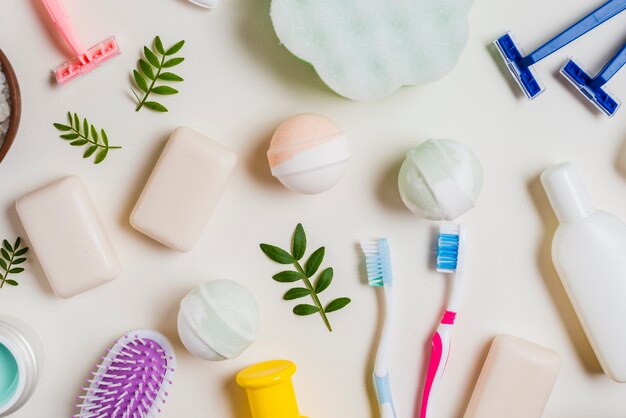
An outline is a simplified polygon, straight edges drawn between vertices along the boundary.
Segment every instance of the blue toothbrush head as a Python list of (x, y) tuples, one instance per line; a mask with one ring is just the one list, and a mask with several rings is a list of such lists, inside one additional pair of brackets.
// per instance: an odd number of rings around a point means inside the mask
[(368, 280), (370, 286), (388, 286), (392, 285), (392, 276), (389, 246), (387, 241), (384, 237), (377, 240), (367, 241), (361, 241), (361, 247), (365, 256), (366, 265)]
[(440, 226), (438, 242), (438, 248), (436, 264), (437, 271), (445, 273), (452, 273), (456, 272), (460, 264), (459, 260), (461, 240), (461, 228), (460, 224), (445, 223)]

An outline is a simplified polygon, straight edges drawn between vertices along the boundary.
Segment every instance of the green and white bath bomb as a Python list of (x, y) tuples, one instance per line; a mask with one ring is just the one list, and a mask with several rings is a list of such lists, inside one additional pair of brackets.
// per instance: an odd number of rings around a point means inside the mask
[(474, 0), (272, 0), (271, 17), (275, 31), (281, 43), (294, 55), (312, 64), (319, 76), (329, 87), (342, 96), (355, 100), (371, 100), (388, 95), (402, 86), (429, 83), (442, 77), (453, 69), (464, 48), (468, 37), (468, 13)]
[(245, 286), (230, 280), (215, 280), (200, 284), (186, 296), (181, 301), (178, 319), (178, 329), (179, 335), (185, 347), (194, 355), (201, 358), (214, 361), (230, 359), (237, 357), (255, 340), (259, 322), (260, 313), (258, 304), (254, 296)]
[(412, 212), (432, 220), (453, 220), (466, 212), (473, 207), (482, 188), (483, 174), (480, 162), (472, 150), (462, 143), (447, 139), (427, 140), (408, 152), (400, 170), (398, 181), (398, 185), (402, 201)]

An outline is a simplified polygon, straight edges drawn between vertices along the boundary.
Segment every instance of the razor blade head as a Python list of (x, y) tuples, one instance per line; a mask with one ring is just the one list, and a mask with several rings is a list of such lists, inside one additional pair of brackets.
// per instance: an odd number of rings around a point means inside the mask
[(64, 85), (78, 77), (89, 72), (98, 67), (112, 58), (120, 54), (119, 46), (113, 36), (89, 49), (82, 55), (71, 60), (58, 67), (55, 71), (56, 79), (59, 85)]
[(621, 104), (619, 100), (602, 87), (604, 86), (595, 87), (593, 81), (595, 80), (590, 75), (571, 59), (570, 59), (560, 71), (563, 76), (576, 87), (577, 90), (597, 108), (607, 116), (612, 118)]
[(540, 83), (532, 66), (522, 66), (520, 64), (525, 55), (524, 51), (516, 45), (510, 33), (506, 33), (496, 40), (494, 44), (505, 62), (508, 69), (528, 99), (533, 99), (545, 90), (542, 84)]

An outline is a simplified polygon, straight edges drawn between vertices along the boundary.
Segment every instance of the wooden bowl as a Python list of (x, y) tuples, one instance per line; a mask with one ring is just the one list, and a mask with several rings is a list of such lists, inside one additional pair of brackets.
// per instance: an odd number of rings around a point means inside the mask
[(19, 125), (21, 113), (21, 98), (20, 91), (17, 79), (13, 69), (8, 59), (0, 49), (0, 63), (2, 71), (6, 77), (10, 96), (9, 101), (11, 109), (11, 114), (9, 118), (9, 128), (4, 142), (0, 148), (0, 164), (12, 145), (17, 133)]

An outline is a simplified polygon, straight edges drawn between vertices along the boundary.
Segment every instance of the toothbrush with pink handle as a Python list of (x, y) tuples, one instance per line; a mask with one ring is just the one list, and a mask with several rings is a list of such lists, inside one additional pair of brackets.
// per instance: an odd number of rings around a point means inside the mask
[(437, 271), (452, 274), (452, 290), (447, 309), (442, 318), (440, 324), (432, 338), (432, 351), (424, 386), (420, 414), (420, 418), (430, 418), (432, 414), (432, 402), (435, 398), (440, 385), (449, 354), (451, 341), (451, 333), (457, 312), (458, 303), (463, 273), (463, 263), (465, 239), (464, 227), (459, 224), (446, 223), (440, 226), (438, 242)]

